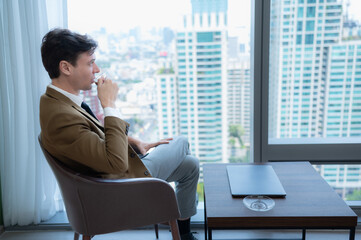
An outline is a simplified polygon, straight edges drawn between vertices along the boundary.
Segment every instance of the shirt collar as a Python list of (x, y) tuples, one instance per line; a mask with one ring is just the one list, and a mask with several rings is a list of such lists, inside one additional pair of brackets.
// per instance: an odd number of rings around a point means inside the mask
[(67, 97), (77, 105), (78, 105), (80, 108), (83, 101), (83, 98), (80, 96), (72, 94), (62, 89), (57, 87), (52, 84), (49, 84), (49, 87), (59, 92)]

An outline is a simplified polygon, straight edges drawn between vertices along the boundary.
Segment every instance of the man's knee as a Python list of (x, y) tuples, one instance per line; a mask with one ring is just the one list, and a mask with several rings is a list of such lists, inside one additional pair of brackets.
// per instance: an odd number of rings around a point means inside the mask
[(199, 162), (198, 158), (197, 158), (193, 156), (189, 155), (185, 158), (184, 162), (185, 160), (186, 169), (191, 173), (194, 175), (199, 175)]
[(187, 154), (184, 159), (182, 165), (183, 165), (182, 168), (187, 170), (187, 172), (192, 173), (192, 175), (196, 174), (199, 175), (199, 159), (194, 156), (188, 154), (190, 154), (189, 149), (189, 144), (188, 139), (184, 136), (178, 136), (173, 139), (177, 144), (177, 146), (182, 146), (185, 151), (187, 151), (183, 153)]
[(184, 136), (178, 136), (172, 139), (179, 144), (184, 145), (182, 146), (187, 146), (188, 148), (189, 144), (188, 139)]
[(183, 136), (176, 136), (178, 137), (174, 137), (172, 142), (175, 151), (182, 155), (182, 158), (186, 157), (184, 156), (190, 154), (189, 143), (187, 138)]

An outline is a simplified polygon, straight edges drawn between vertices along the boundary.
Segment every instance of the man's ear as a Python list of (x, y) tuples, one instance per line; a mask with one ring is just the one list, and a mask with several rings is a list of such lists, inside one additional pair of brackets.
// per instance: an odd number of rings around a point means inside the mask
[(67, 76), (69, 76), (71, 74), (72, 70), (72, 65), (68, 62), (64, 60), (62, 60), (61, 62), (60, 60), (59, 67), (60, 72)]

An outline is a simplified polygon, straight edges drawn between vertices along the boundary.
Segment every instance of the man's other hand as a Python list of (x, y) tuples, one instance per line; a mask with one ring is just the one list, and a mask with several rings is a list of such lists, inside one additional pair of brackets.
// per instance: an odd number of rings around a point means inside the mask
[(100, 78), (97, 84), (98, 97), (100, 101), (103, 108), (110, 107), (115, 108), (115, 103), (119, 89), (116, 83), (109, 79), (105, 79), (103, 76), (102, 78)]
[(148, 143), (140, 142), (139, 140), (139, 143), (137, 147), (138, 147), (138, 149), (142, 155), (145, 155), (148, 151), (150, 149), (159, 145), (165, 144), (169, 144), (169, 141), (174, 139), (172, 138), (165, 138), (167, 139), (163, 139), (153, 143)]

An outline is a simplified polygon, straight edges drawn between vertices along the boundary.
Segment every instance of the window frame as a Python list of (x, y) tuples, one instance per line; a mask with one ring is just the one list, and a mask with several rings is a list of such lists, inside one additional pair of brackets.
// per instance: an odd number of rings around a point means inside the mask
[(361, 137), (359, 143), (343, 143), (317, 144), (319, 143), (307, 144), (302, 143), (296, 144), (270, 144), (268, 137), (268, 114), (269, 108), (268, 104), (269, 92), (269, 54), (270, 24), (271, 0), (264, 0), (260, 1), (256, 0), (252, 2), (252, 13), (254, 14), (251, 20), (251, 33), (253, 40), (251, 38), (251, 71), (254, 78), (253, 85), (253, 134), (251, 154), (254, 162), (283, 161), (308, 161), (313, 164), (361, 164)]

